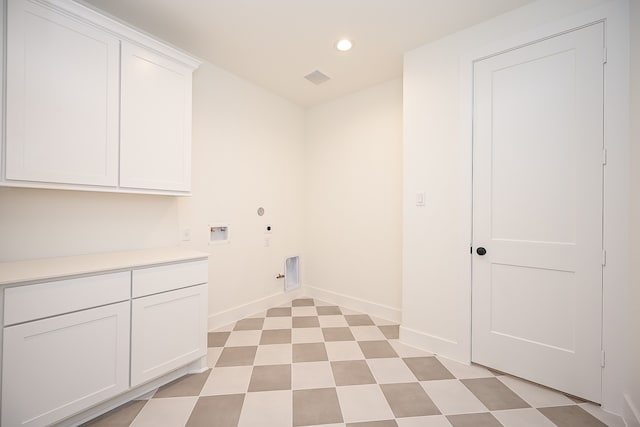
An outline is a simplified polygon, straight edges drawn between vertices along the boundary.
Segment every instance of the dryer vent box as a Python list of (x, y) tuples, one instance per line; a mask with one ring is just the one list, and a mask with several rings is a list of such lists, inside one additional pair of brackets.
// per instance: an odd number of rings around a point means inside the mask
[(300, 260), (299, 256), (294, 256), (285, 259), (285, 276), (284, 287), (285, 291), (289, 291), (300, 287), (300, 283), (299, 268)]

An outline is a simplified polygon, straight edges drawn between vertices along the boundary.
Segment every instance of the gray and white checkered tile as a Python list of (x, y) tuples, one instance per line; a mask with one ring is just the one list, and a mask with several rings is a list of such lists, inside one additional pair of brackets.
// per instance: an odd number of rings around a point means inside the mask
[(487, 427), (497, 426), (514, 427), (542, 426), (579, 427), (623, 425), (617, 417), (610, 416), (595, 405), (574, 400), (558, 392), (477, 366), (468, 366), (409, 347), (398, 342), (398, 324), (306, 298), (294, 300), (287, 306), (276, 307), (209, 333), (208, 372), (187, 376), (161, 388), (148, 400), (131, 402), (89, 423), (93, 426), (183, 426), (248, 427), (252, 426), (295, 427), (301, 426), (418, 427), (454, 426)]

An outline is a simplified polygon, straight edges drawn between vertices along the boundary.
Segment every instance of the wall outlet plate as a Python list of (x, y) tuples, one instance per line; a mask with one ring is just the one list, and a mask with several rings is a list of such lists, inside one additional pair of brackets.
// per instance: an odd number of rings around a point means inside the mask
[(188, 228), (183, 228), (181, 231), (181, 240), (184, 241), (190, 241), (191, 239), (191, 229), (187, 227)]

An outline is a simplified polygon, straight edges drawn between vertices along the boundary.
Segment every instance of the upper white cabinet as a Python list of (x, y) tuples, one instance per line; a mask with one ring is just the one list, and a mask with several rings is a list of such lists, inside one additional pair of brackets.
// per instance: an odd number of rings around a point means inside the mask
[(109, 34), (30, 2), (10, 0), (8, 4), (7, 49), (7, 97), (6, 178), (14, 180), (107, 186), (117, 186), (118, 155), (119, 40)]
[(168, 194), (188, 194), (190, 190), (191, 158), (191, 73), (200, 64), (196, 59), (72, 0), (9, 0), (6, 21), (6, 116), (5, 163), (0, 185)]
[(121, 59), (122, 63), (121, 85), (122, 89), (121, 108), (121, 156), (120, 185), (124, 187), (147, 189), (163, 189), (181, 191), (189, 191), (191, 174), (191, 69), (170, 59), (134, 45), (123, 42)]

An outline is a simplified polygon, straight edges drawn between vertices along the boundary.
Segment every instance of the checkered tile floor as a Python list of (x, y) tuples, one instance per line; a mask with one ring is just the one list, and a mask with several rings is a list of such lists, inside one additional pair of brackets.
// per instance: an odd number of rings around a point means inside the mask
[(315, 426), (427, 427), (446, 426), (462, 427), (593, 426), (623, 426), (622, 420), (608, 414), (595, 405), (575, 400), (557, 392), (505, 375), (494, 373), (480, 366), (467, 366), (408, 347), (398, 341), (398, 325), (349, 310), (310, 299), (297, 299), (287, 306), (277, 307), (209, 333), (209, 372), (185, 377), (161, 388), (150, 399), (131, 402), (91, 422), (90, 426), (151, 426), (280, 427)]

